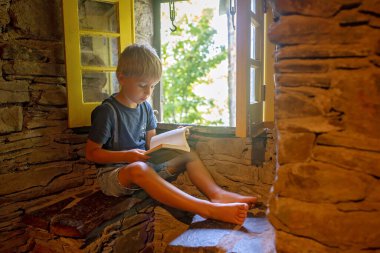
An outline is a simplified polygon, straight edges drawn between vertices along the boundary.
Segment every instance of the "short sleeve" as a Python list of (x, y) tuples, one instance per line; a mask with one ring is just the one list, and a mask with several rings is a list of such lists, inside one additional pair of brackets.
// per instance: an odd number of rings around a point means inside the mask
[(112, 119), (112, 112), (110, 107), (105, 104), (101, 104), (103, 105), (100, 105), (94, 109), (91, 115), (91, 127), (88, 138), (98, 144), (105, 144), (112, 136), (112, 128), (114, 119)]
[(157, 121), (155, 116), (153, 112), (153, 110), (151, 106), (148, 102), (144, 102), (146, 103), (147, 115), (148, 115), (147, 122), (146, 131), (152, 130), (157, 128)]

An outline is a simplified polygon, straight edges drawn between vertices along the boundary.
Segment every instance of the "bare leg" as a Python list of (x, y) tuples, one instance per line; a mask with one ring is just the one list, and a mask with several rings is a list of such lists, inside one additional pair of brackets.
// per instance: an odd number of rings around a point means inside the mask
[(246, 218), (248, 207), (247, 203), (215, 203), (196, 198), (182, 191), (158, 176), (156, 172), (146, 164), (141, 162), (136, 162), (121, 169), (119, 175), (119, 182), (126, 187), (136, 184), (145, 190), (151, 197), (164, 204), (183, 210), (198, 214), (206, 218), (210, 218), (236, 224), (242, 224)]
[(245, 196), (235, 193), (227, 191), (223, 189), (217, 185), (207, 169), (199, 158), (197, 154), (192, 151), (186, 158), (186, 156), (181, 159), (177, 159), (172, 161), (168, 166), (179, 167), (185, 165), (189, 177), (193, 184), (204, 194), (213, 202), (218, 203), (232, 203), (237, 202), (242, 203), (246, 203), (251, 206), (257, 201), (257, 198), (253, 196)]

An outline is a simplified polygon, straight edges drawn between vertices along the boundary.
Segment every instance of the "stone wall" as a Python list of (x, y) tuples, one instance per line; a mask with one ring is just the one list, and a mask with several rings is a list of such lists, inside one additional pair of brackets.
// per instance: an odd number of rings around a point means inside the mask
[[(95, 181), (95, 167), (84, 160), (84, 147), (88, 131), (67, 129), (66, 87), (62, 17), (61, 12), (61, 0), (0, 0), (0, 116), (0, 252), (12, 252), (20, 249), (27, 250), (31, 243), (27, 244), (29, 237), (21, 220), (24, 213), (28, 213), (69, 197), (80, 198), (87, 196), (98, 188)], [(269, 135), (271, 142), (267, 146), (267, 160), (262, 168), (250, 165), (252, 147), (251, 140), (232, 138), (222, 139), (218, 137), (194, 136), (198, 150), (218, 183), (231, 190), (247, 194), (260, 193), (266, 201), (274, 174), (273, 137)], [(152, 9), (150, 0), (138, 0), (135, 5), (136, 21), (136, 40), (151, 42), (153, 33), (152, 22)], [(154, 244), (164, 248), (166, 242), (173, 239), (171, 224), (178, 224), (174, 222), (157, 221), (155, 230)], [(111, 234), (107, 234), (96, 244), (97, 250), (107, 247), (102, 240), (110, 244), (110, 237), (118, 245), (125, 245), (115, 234), (120, 233), (126, 235), (150, 225), (143, 222), (141, 227), (134, 227), (133, 221), (125, 225), (128, 230), (112, 233), (114, 227), (110, 228)], [(64, 238), (58, 244), (58, 238), (41, 232), (34, 235), (54, 245), (73, 244), (77, 243)], [(181, 188), (187, 190), (194, 195), (201, 196), (187, 179), (185, 175), (181, 175), (176, 183)], [(160, 213), (163, 218), (169, 216), (159, 208), (155, 213)]]
[(276, 127), (278, 131), (278, 155), (277, 178), (270, 204), (269, 218), (276, 229), (277, 252), (378, 252), (380, 248), (380, 128), (380, 2), (367, 0), (272, 0), (277, 19), (269, 32), (270, 41), (277, 44), (275, 71), (276, 86), (275, 109)]

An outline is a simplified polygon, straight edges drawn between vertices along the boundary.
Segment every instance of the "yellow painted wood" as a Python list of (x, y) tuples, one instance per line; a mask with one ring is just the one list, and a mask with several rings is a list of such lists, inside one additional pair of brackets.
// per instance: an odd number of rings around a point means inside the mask
[(134, 42), (134, 25), (133, 0), (109, 0), (99, 1), (97, 2), (113, 3), (117, 4), (119, 25), (120, 29), (119, 33), (96, 31), (80, 30), (79, 27), (78, 4), (78, 0), (63, 0), (63, 11), (64, 27), (65, 47), (66, 69), (67, 90), (68, 98), (68, 124), (70, 128), (88, 126), (91, 124), (91, 112), (101, 102), (93, 103), (83, 103), (82, 78), (82, 71), (93, 71), (102, 72), (115, 71), (116, 67), (105, 67), (81, 66), (80, 35), (89, 35), (111, 37), (120, 37), (120, 44), (119, 53), (128, 45)]
[(120, 33), (108, 32), (102, 31), (86, 30), (80, 30), (79, 33), (81, 35), (99, 36), (106, 37), (120, 37)]
[(123, 51), (125, 47), (133, 43), (135, 39), (134, 29), (135, 25), (134, 20), (134, 0), (120, 0), (119, 5), (119, 12), (120, 30), (120, 34), (122, 35), (120, 38), (120, 48), (119, 52)]
[(116, 71), (116, 67), (106, 67), (90, 66), (83, 66), (81, 67), (82, 71), (87, 71), (104, 72), (114, 72)]

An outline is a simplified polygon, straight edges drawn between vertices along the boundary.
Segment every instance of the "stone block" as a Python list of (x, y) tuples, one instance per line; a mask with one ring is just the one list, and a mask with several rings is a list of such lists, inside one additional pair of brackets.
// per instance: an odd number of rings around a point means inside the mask
[(371, 28), (367, 27), (341, 27), (339, 23), (334, 20), (330, 19), (292, 15), (293, 16), (282, 16), (280, 20), (273, 24), (269, 29), (268, 34), (270, 41), (281, 45), (310, 44), (359, 44), (357, 43), (368, 41), (368, 37), (367, 34), (371, 33)]
[(363, 43), (346, 46), (336, 44), (328, 45), (301, 45), (289, 46), (279, 49), (275, 54), (278, 60), (286, 59), (310, 59), (333, 58), (359, 57), (365, 57), (371, 54), (372, 47), (370, 43)]
[(75, 189), (78, 187), (83, 186), (85, 182), (85, 176), (83, 172), (75, 171), (74, 172), (58, 176), (51, 181), (48, 185), (44, 186), (37, 186), (15, 193), (9, 195), (4, 197), (4, 203), (8, 202), (19, 201), (26, 201), (31, 199), (40, 198), (43, 196), (53, 195), (66, 190)]
[(277, 119), (292, 118), (301, 118), (321, 116), (324, 114), (323, 109), (318, 106), (314, 101), (306, 96), (299, 94), (280, 94), (276, 96), (276, 105), (275, 103), (276, 117)]
[(36, 83), (53, 84), (66, 84), (66, 81), (64, 77), (37, 77), (32, 80)]
[[(314, 202), (326, 202), (331, 203), (355, 201), (360, 201), (366, 198), (367, 194), (376, 182), (371, 176), (353, 171), (342, 169), (336, 166), (323, 163), (309, 162), (311, 163), (291, 164), (280, 166), (278, 170), (278, 179), (275, 185), (275, 192), (281, 196), (298, 199), (303, 201)], [(355, 192), (351, 190), (355, 188)]]
[(280, 132), (278, 140), (278, 163), (281, 164), (289, 163), (300, 162), (308, 160), (311, 155), (311, 152), (314, 145), (315, 139), (315, 134), (311, 133), (298, 133)]
[(46, 186), (53, 180), (57, 177), (71, 172), (72, 168), (71, 164), (61, 163), (54, 164), (46, 165), (31, 169), (27, 171), (0, 175), (0, 181), (2, 186), (0, 189), (0, 195), (10, 194), (25, 190), (29, 188), (41, 186)]
[(17, 156), (13, 157), (14, 161), (20, 165), (45, 163), (59, 161), (65, 161), (73, 159), (73, 154), (70, 154), (70, 149), (68, 145), (53, 143), (47, 146), (38, 147), (34, 147), (28, 150), (20, 150), (24, 153)]
[(330, 69), (333, 70), (357, 70), (361, 69), (365, 70), (371, 67), (371, 62), (364, 58), (362, 59), (337, 59), (330, 61)]
[(138, 36), (137, 42), (140, 42), (151, 43), (153, 35), (153, 14), (152, 10), (153, 10), (151, 1), (136, 1), (134, 10), (135, 12), (135, 30), (137, 38)]
[(360, 150), (354, 148), (334, 147), (330, 146), (326, 146), (316, 145), (313, 150), (313, 159), (332, 164), (348, 169), (353, 170), (375, 176), (376, 177), (380, 177), (380, 153), (376, 152), (371, 152)]
[(377, 15), (380, 15), (380, 1), (378, 0), (364, 0), (362, 4), (359, 8), (360, 11), (365, 13), (369, 13)]
[(298, 236), (280, 231), (276, 231), (276, 246), (277, 252), (288, 253), (295, 253), (293, 252), (302, 253), (312, 253), (310, 252), (317, 253), (342, 253), (348, 251), (342, 250), (344, 251), (338, 249), (334, 247), (329, 247), (318, 242), (314, 240)]
[(326, 73), (329, 69), (329, 67), (326, 61), (319, 61), (291, 60), (283, 60), (274, 64), (275, 72), (278, 73)]
[(22, 107), (18, 106), (10, 106), (12, 107), (8, 107), (0, 108), (0, 132), (1, 134), (14, 132), (22, 130), (23, 120)]
[(66, 206), (74, 201), (74, 198), (70, 197), (68, 198), (60, 201), (50, 206), (40, 209), (38, 212), (25, 214), (22, 221), (26, 224), (36, 228), (40, 228), (47, 231), (49, 230), (50, 221), (53, 216), (61, 211)]
[(10, 43), (2, 46), (0, 46), (0, 56), (2, 59), (9, 60), (25, 61), (36, 62), (45, 62), (47, 61), (47, 57), (43, 54), (43, 52), (33, 47), (29, 47), (16, 43)]
[(349, 148), (360, 149), (379, 152), (380, 148), (379, 144), (380, 142), (380, 138), (373, 138), (373, 136), (368, 135), (363, 132), (341, 131), (337, 132), (333, 131), (333, 132), (326, 133), (318, 136), (317, 140), (317, 144), (320, 144), (334, 146), (348, 147)]
[(26, 81), (15, 81), (13, 82), (0, 82), (0, 91), (1, 89), (0, 98), (0, 103), (16, 103), (29, 102), (30, 100), (28, 89), (29, 85), (30, 84)]
[(230, 162), (223, 162), (217, 161), (214, 167), (213, 165), (215, 172), (219, 173), (221, 176), (226, 178), (234, 182), (239, 182), (249, 184), (254, 184), (258, 182), (258, 168), (251, 166), (241, 165)]
[(341, 118), (337, 115), (332, 115), (330, 116), (319, 116), (311, 117), (293, 118), (287, 119), (289, 118), (283, 118), (277, 119), (277, 125), (278, 129), (282, 131), (297, 132), (308, 132), (323, 133), (333, 131), (338, 131), (343, 129), (340, 123)]
[(302, 236), (332, 247), (347, 248), (358, 248), (362, 249), (379, 248), (380, 244), (380, 230), (378, 229), (380, 225), (380, 211), (364, 212), (360, 211), (354, 212), (343, 212), (338, 210), (335, 205), (331, 204), (304, 202), (289, 198), (278, 197), (274, 203), (271, 203), (269, 215), (269, 219), (273, 224), (277, 224), (276, 219), (284, 226), (286, 232), (290, 232), (297, 236)]
[(369, 22), (369, 26), (377, 29), (380, 28), (380, 18), (376, 17), (371, 17)]
[[(21, 37), (42, 40), (62, 40), (63, 36), (63, 31), (61, 1), (55, 0), (49, 1), (47, 2), (43, 0), (27, 0), (23, 1), (12, 1), (9, 12), (13, 19), (13, 26), (21, 31)], [(28, 16), (24, 14), (28, 12)]]
[(64, 76), (65, 74), (65, 68), (64, 64), (47, 63), (27, 62), (21, 61), (17, 61), (13, 63), (7, 63), (3, 65), (3, 73), (7, 75), (26, 76)]
[(3, 0), (0, 4), (1, 8), (0, 9), (0, 29), (1, 29), (10, 23), (10, 17), (8, 13), (9, 8), (10, 4), (10, 0)]
[(279, 74), (275, 74), (275, 81), (277, 86), (292, 87), (307, 86), (314, 87), (327, 88), (330, 86), (330, 82), (331, 78), (329, 75), (322, 73), (324, 74), (319, 74), (287, 73), (283, 73)]
[(368, 23), (370, 19), (370, 16), (359, 12), (358, 11), (357, 9), (352, 9), (350, 10), (342, 10), (336, 17), (342, 25), (358, 25)]
[(300, 15), (320, 17), (330, 17), (337, 13), (341, 9), (341, 4), (335, 1), (327, 1), (329, 2), (310, 0), (271, 0), (273, 6), (275, 6), (275, 11), (282, 15)]
[[(380, 108), (379, 104), (380, 98), (380, 90), (379, 86), (380, 80), (380, 74), (375, 71), (369, 70), (358, 70), (348, 75), (337, 75), (332, 81), (332, 87), (338, 89), (341, 93), (335, 97), (332, 103), (336, 110), (344, 112), (343, 124), (347, 130), (360, 133), (364, 133), (370, 137), (380, 139), (380, 131), (378, 131), (378, 127), (380, 124), (380, 118), (377, 116), (380, 115)], [(348, 104), (347, 101), (351, 101)]]
[(212, 149), (214, 154), (220, 154), (227, 155), (238, 158), (241, 158), (243, 152), (246, 147), (244, 143), (244, 139), (238, 138), (216, 138), (218, 139), (214, 139), (210, 140), (210, 144), (209, 145)]
[(38, 104), (45, 105), (63, 106), (67, 104), (67, 101), (66, 88), (62, 86), (58, 85), (53, 89), (51, 89), (43, 91), (39, 100), (38, 99)]

